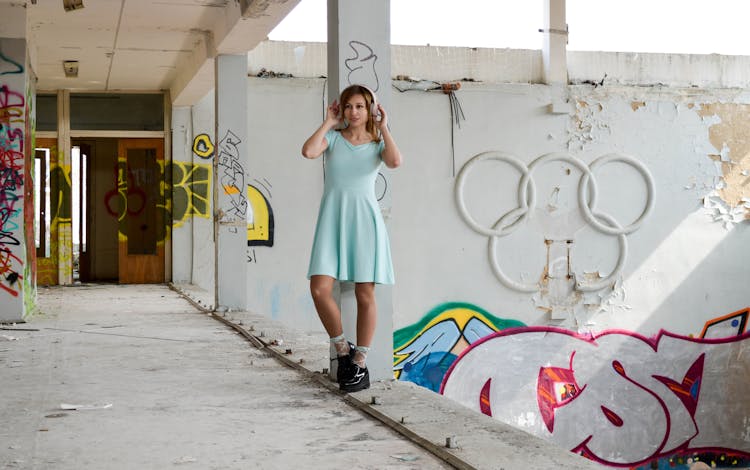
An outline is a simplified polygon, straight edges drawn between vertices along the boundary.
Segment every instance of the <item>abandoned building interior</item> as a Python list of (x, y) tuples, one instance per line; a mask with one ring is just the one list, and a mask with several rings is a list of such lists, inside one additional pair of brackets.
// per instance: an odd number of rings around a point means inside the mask
[[(85, 283), (164, 284), (201, 291), (206, 309), (252, 311), (307, 331), (321, 329), (305, 276), (324, 178), (325, 161), (301, 158), (301, 143), (323, 120), (326, 107), (348, 84), (362, 83), (377, 92), (405, 159), (400, 169), (381, 169), (374, 189), (391, 238), (396, 284), (377, 287), (378, 321), (370, 366), (373, 379), (409, 381), (607, 466), (637, 468), (687, 468), (687, 458), (715, 459), (727, 469), (750, 466), (749, 420), (750, 336), (746, 328), (750, 309), (750, 55), (577, 51), (567, 49), (566, 0), (543, 0), (539, 49), (500, 49), (390, 44), (390, 1), (328, 0), (327, 43), (271, 41), (266, 37), (300, 1), (0, 0), (0, 323), (20, 322), (34, 314), (38, 287)], [(337, 293), (348, 335), (353, 335), (356, 300), (352, 283), (341, 283)]]

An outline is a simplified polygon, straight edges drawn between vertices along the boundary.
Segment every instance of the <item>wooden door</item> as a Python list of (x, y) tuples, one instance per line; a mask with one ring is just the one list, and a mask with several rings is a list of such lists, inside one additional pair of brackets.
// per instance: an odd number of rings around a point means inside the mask
[(172, 222), (166, 217), (164, 189), (164, 158), (163, 139), (120, 139), (118, 145), (118, 162), (117, 181), (120, 207), (118, 215), (119, 219), (118, 252), (119, 274), (119, 282), (123, 284), (140, 283), (162, 283), (165, 279), (165, 244), (166, 224)]

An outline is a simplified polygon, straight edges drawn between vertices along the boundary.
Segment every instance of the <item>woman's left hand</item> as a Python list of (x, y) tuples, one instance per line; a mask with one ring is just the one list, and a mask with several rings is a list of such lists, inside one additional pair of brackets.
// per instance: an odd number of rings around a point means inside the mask
[(382, 131), (383, 129), (387, 129), (387, 115), (382, 105), (378, 103), (377, 106), (377, 111), (380, 118), (379, 120), (375, 119), (376, 126)]

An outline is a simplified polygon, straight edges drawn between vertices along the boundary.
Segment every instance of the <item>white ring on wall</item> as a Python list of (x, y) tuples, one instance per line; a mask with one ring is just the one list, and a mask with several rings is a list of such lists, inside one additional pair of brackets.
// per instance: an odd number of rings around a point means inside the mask
[[(645, 219), (650, 213), (654, 204), (654, 199), (655, 187), (653, 178), (647, 168), (640, 162), (634, 158), (623, 154), (615, 153), (611, 153), (600, 157), (593, 161), (590, 165), (591, 171), (584, 174), (579, 183), (578, 199), (585, 219), (597, 230), (603, 233), (613, 235), (630, 234), (639, 228)], [(632, 223), (624, 227), (612, 222), (611, 217), (608, 221), (612, 226), (608, 226), (600, 223), (594, 215), (595, 197), (597, 189), (595, 179), (590, 177), (594, 169), (599, 166), (603, 166), (613, 161), (617, 161), (628, 164), (640, 172), (646, 182), (648, 194), (645, 208), (639, 217)], [(590, 202), (586, 204), (586, 191), (589, 186), (589, 182), (591, 195)]]
[[(522, 212), (515, 221), (508, 226), (495, 229), (497, 222), (493, 228), (488, 228), (481, 225), (473, 218), (466, 207), (464, 196), (464, 187), (467, 176), (474, 165), (486, 160), (496, 160), (509, 163), (515, 167), (522, 173), (524, 178), (528, 179), (529, 170), (526, 165), (517, 158), (507, 153), (495, 151), (489, 151), (477, 155), (468, 161), (462, 168), (457, 177), (455, 188), (455, 195), (458, 208), (460, 214), (466, 223), (475, 231), (486, 236), (503, 236), (507, 235), (513, 231), (518, 223), (527, 218), (530, 212), (529, 207), (535, 205), (535, 196), (532, 191), (528, 202), (523, 190), (523, 185), (519, 186), (519, 190), (517, 196), (520, 207), (513, 210), (511, 212), (521, 211)], [(505, 219), (504, 215), (500, 220)]]
[[(490, 236), (488, 242), (488, 253), (490, 260), (490, 264), (493, 272), (501, 283), (510, 288), (518, 291), (531, 293), (538, 291), (540, 287), (538, 283), (529, 284), (516, 281), (508, 277), (502, 270), (498, 261), (496, 243), (500, 236)], [(517, 208), (510, 211), (504, 215), (498, 220), (493, 228), (500, 225), (501, 226), (505, 218), (510, 217), (519, 217), (519, 221), (521, 216), (515, 213), (525, 210), (522, 208)]]
[[(613, 270), (608, 276), (596, 282), (588, 283), (582, 282), (576, 274), (576, 288), (581, 291), (586, 292), (590, 292), (602, 289), (611, 285), (616, 277), (620, 275), (624, 267), (625, 260), (627, 256), (627, 239), (625, 233), (618, 233), (618, 239), (620, 250), (615, 268)], [(606, 221), (619, 230), (620, 226), (613, 217), (603, 213), (597, 213), (594, 215)]]

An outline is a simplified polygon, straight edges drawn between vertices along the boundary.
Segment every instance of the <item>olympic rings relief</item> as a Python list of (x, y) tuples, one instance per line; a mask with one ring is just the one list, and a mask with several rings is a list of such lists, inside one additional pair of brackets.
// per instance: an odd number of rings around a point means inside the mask
[[(467, 225), (479, 234), (489, 237), (488, 252), (492, 269), (497, 278), (507, 287), (522, 292), (537, 292), (540, 288), (539, 284), (522, 283), (508, 277), (500, 267), (496, 245), (498, 239), (515, 231), (523, 222), (528, 220), (536, 207), (536, 188), (532, 177), (535, 169), (549, 162), (564, 162), (572, 165), (582, 172), (578, 187), (578, 202), (585, 220), (596, 230), (604, 234), (618, 237), (619, 253), (616, 265), (609, 275), (594, 282), (582, 282), (583, 276), (576, 276), (576, 290), (587, 292), (599, 290), (611, 285), (623, 269), (627, 254), (627, 235), (639, 229), (653, 209), (655, 188), (652, 176), (645, 165), (633, 157), (618, 153), (610, 153), (597, 158), (588, 166), (579, 159), (569, 154), (561, 152), (548, 153), (537, 158), (527, 166), (519, 159), (510, 154), (497, 151), (491, 151), (478, 154), (469, 160), (461, 169), (456, 180), (455, 195), (459, 212)], [(490, 160), (495, 160), (509, 164), (519, 170), (522, 175), (517, 194), (519, 207), (513, 209), (502, 215), (492, 227), (486, 227), (478, 223), (467, 209), (464, 194), (464, 188), (468, 175), (477, 164)], [(620, 162), (629, 165), (639, 172), (646, 183), (647, 195), (645, 207), (639, 217), (632, 223), (623, 227), (612, 216), (596, 210), (597, 186), (593, 172), (597, 169), (612, 162)]]

